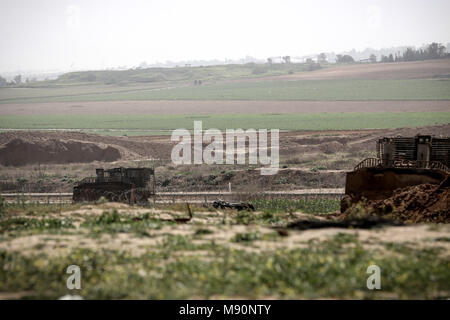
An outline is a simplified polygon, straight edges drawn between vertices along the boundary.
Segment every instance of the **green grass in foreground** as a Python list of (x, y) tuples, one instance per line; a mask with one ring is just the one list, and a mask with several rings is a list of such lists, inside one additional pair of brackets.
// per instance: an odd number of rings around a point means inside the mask
[(193, 129), (194, 121), (199, 120), (203, 121), (203, 129), (217, 128), (222, 130), (228, 128), (257, 129), (261, 128), (287, 130), (333, 130), (380, 129), (423, 126), (450, 123), (450, 112), (404, 112), (400, 113), (336, 113), (282, 114), (221, 114), (199, 115), (73, 115), (69, 116), (63, 115), (4, 115), (0, 117), (0, 129), (100, 129), (99, 133), (126, 134), (141, 134), (146, 131), (164, 134), (163, 130), (171, 130), (179, 128)]
[[(256, 253), (227, 248), (213, 243), (197, 249), (209, 255), (196, 255), (197, 248), (189, 237), (177, 236), (168, 237), (157, 250), (151, 250), (140, 256), (133, 256), (126, 252), (107, 250), (75, 249), (66, 256), (48, 256), (44, 253), (32, 256), (23, 256), (19, 253), (0, 252), (0, 292), (10, 292), (29, 291), (28, 298), (56, 298), (68, 293), (81, 295), (86, 299), (148, 299), (231, 298), (236, 297), (253, 298), (380, 298), (384, 297), (409, 298), (436, 298), (448, 295), (450, 288), (450, 271), (448, 259), (441, 257), (437, 249), (412, 249), (398, 245), (386, 247), (387, 253), (382, 253), (378, 250), (365, 250), (360, 244), (357, 236), (339, 234), (328, 241), (310, 244), (308, 248)], [(372, 264), (382, 266), (382, 290), (371, 291), (366, 289), (366, 267)], [(79, 265), (82, 272), (82, 289), (69, 292), (66, 288), (66, 267), (73, 264)], [(177, 255), (178, 250), (187, 250), (193, 253), (188, 255)]]
[(284, 81), (256, 81), (207, 84), (201, 86), (171, 85), (167, 83), (166, 87), (155, 88), (155, 84), (141, 85), (134, 85), (127, 87), (116, 85), (102, 85), (96, 84), (81, 86), (68, 86), (60, 85), (52, 87), (30, 88), (0, 88), (0, 103), (66, 102), (107, 101), (143, 100), (273, 100), (339, 101), (366, 100), (450, 100), (450, 80), (440, 80), (412, 79), (414, 80), (310, 80)]

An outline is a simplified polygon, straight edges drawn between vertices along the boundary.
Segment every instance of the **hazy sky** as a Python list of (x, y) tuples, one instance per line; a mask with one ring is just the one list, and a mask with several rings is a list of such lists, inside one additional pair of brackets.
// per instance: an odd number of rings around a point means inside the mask
[(405, 45), (420, 45), (434, 41), (445, 43), (450, 42), (450, 0), (327, 0), (306, 1), (191, 0), (187, 1), (167, 0), (162, 1), (120, 0), (0, 0), (0, 71), (24, 70), (104, 68), (123, 65), (132, 66), (144, 61), (148, 63), (195, 59), (236, 59), (248, 55), (260, 58), (284, 55), (298, 56), (324, 51), (362, 50), (367, 47), (377, 48)]

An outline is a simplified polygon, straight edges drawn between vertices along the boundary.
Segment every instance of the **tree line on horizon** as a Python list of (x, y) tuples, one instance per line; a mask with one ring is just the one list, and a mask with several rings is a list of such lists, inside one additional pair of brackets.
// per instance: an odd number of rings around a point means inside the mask
[[(446, 58), (450, 58), (450, 54), (445, 46), (440, 43), (434, 42), (426, 46), (418, 49), (409, 46), (403, 53), (398, 52), (398, 53), (386, 55), (381, 55), (379, 62), (375, 54), (371, 54), (368, 59), (363, 59), (371, 63), (383, 62), (381, 63), (415, 61), (437, 59)], [(9, 82), (0, 75), (0, 87), (4, 87), (10, 85), (19, 85), (23, 83), (21, 75), (16, 75), (13, 80)], [(320, 53), (317, 57), (317, 64), (310, 58), (306, 60), (306, 64), (315, 64), (319, 69), (321, 63), (327, 63), (327, 57), (325, 53)], [(336, 63), (354, 63), (355, 61), (351, 55), (347, 54), (338, 54), (336, 57)], [(291, 62), (290, 56), (285, 56), (281, 58), (285, 64), (290, 64)], [(29, 80), (28, 77), (24, 83), (35, 82), (35, 79)], [(267, 63), (271, 65), (274, 62), (269, 57)]]
[[(376, 54), (371, 54), (367, 60), (372, 63), (383, 62), (383, 63), (394, 62), (402, 62), (415, 61), (437, 59), (446, 58), (450, 57), (450, 53), (448, 53), (446, 48), (443, 44), (434, 42), (422, 48), (416, 49), (412, 47), (408, 47), (403, 53), (398, 52), (398, 53), (386, 55), (382, 55), (378, 62)], [(349, 55), (336, 55), (336, 63), (344, 63), (355, 62), (353, 58)]]

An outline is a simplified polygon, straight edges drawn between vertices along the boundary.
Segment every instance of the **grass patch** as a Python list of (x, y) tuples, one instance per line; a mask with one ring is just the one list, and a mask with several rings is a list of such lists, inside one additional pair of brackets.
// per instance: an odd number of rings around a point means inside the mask
[(24, 213), (28, 215), (38, 216), (45, 215), (51, 213), (56, 213), (60, 212), (76, 210), (82, 206), (79, 204), (72, 204), (68, 203), (56, 204), (34, 203), (26, 202), (27, 199), (24, 197), (15, 202), (8, 203), (8, 202), (0, 202), (0, 213), (6, 217), (10, 215), (20, 213)]
[[(172, 255), (175, 249), (191, 248), (182, 237), (171, 237), (161, 252), (149, 252), (139, 257), (135, 257), (125, 252), (78, 249), (63, 257), (48, 257), (44, 255), (26, 257), (16, 253), (0, 252), (0, 291), (31, 291), (29, 298), (55, 298), (67, 294), (65, 269), (72, 264), (80, 265), (82, 272), (82, 289), (76, 293), (87, 299), (178, 299), (219, 297), (223, 298), (242, 297), (253, 299), (270, 297), (294, 299), (305, 298), (373, 298), (394, 297), (403, 299), (448, 298), (450, 290), (450, 274), (449, 261), (439, 256), (432, 250), (402, 250), (394, 256), (384, 256), (378, 252), (364, 250), (356, 239), (343, 239), (345, 243), (353, 242), (354, 246), (344, 248), (335, 239), (311, 245), (308, 249), (278, 250), (273, 252), (253, 253), (217, 246), (209, 248), (214, 259), (202, 259), (197, 256)], [(373, 264), (380, 266), (382, 273), (382, 290), (372, 291), (366, 289), (367, 267)]]
[(207, 235), (215, 233), (209, 229), (200, 228), (195, 231), (194, 235), (198, 236), (203, 235)]
[(273, 199), (260, 199), (252, 200), (251, 202), (256, 208), (265, 212), (263, 218), (271, 219), (275, 218), (274, 217), (273, 213), (281, 212), (282, 213), (300, 211), (306, 213), (328, 213), (336, 211), (340, 208), (340, 200), (338, 199), (317, 198), (309, 199), (289, 199), (275, 198)]
[(51, 218), (43, 219), (29, 218), (20, 217), (16, 218), (12, 218), (5, 220), (0, 221), (0, 232), (9, 232), (27, 230), (43, 231), (48, 230), (54, 230), (63, 229), (74, 228), (74, 226), (71, 219), (63, 219)]
[(253, 232), (249, 233), (238, 233), (232, 238), (232, 242), (249, 242), (261, 239), (261, 235), (257, 232)]
[[(282, 130), (350, 130), (380, 128), (379, 129), (423, 126), (450, 123), (450, 112), (402, 112), (400, 113), (332, 113), (272, 114), (212, 114), (206, 119), (202, 119), (204, 128), (217, 128), (222, 130), (230, 127), (231, 122), (234, 128), (250, 129), (275, 128)], [(114, 115), (73, 115), (69, 117), (62, 115), (3, 115), (0, 119), (0, 129), (77, 129), (89, 131), (93, 129), (99, 129), (99, 133), (125, 134), (129, 135), (146, 133), (170, 134), (172, 129), (181, 128), (193, 130), (195, 115)]]
[(95, 237), (102, 233), (108, 233), (112, 234), (117, 233), (133, 233), (139, 236), (152, 236), (149, 232), (151, 230), (157, 230), (162, 228), (162, 222), (159, 220), (152, 217), (147, 213), (141, 215), (135, 216), (124, 214), (119, 214), (117, 210), (115, 209), (111, 211), (105, 211), (100, 216), (94, 217), (88, 217), (81, 225), (81, 227), (89, 228), (89, 234)]

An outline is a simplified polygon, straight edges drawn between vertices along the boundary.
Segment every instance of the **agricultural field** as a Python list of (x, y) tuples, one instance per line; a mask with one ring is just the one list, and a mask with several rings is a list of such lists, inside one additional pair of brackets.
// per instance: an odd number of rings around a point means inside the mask
[[(65, 74), (57, 80), (13, 87), (0, 88), (0, 129), (74, 129), (110, 135), (132, 135), (165, 134), (176, 128), (192, 128), (194, 120), (203, 120), (205, 128), (243, 128), (277, 128), (283, 130), (346, 130), (384, 128), (416, 127), (448, 123), (450, 111), (450, 81), (445, 77), (450, 68), (450, 58), (430, 62), (398, 63), (370, 65), (324, 66), (318, 70), (308, 71), (304, 65), (293, 64), (291, 72), (284, 66), (252, 65), (140, 70), (84, 72)], [(148, 82), (135, 80), (146, 76), (157, 80)], [(257, 73), (253, 72), (254, 68), (263, 68), (267, 72)], [(192, 82), (203, 79), (202, 85), (196, 85)], [(386, 77), (380, 79), (380, 69)], [(274, 68), (274, 74), (270, 74), (269, 68)]]
[(214, 128), (223, 130), (227, 128), (257, 129), (272, 128), (291, 131), (310, 130), (339, 130), (378, 129), (428, 126), (431, 125), (446, 124), (450, 122), (450, 112), (403, 112), (399, 113), (391, 112), (387, 120), (384, 113), (309, 113), (287, 114), (239, 114), (181, 115), (110, 115), (73, 115), (69, 117), (65, 115), (3, 115), (0, 119), (0, 129), (78, 129), (89, 132), (118, 135), (169, 134), (174, 130), (180, 128), (193, 129), (194, 121), (202, 121), (203, 129)]
[[(440, 60), (394, 63), (341, 65), (334, 66), (330, 65), (290, 64), (257, 65), (253, 64), (200, 67), (160, 68), (141, 69), (118, 71), (89, 71), (68, 73), (61, 76), (56, 80), (31, 83), (13, 87), (0, 88), (0, 103), (68, 102), (85, 101), (168, 100), (319, 100), (443, 100), (448, 100), (449, 84), (447, 79), (450, 72), (450, 59), (438, 59)], [(195, 85), (194, 81), (202, 81), (202, 85)]]
[(151, 100), (253, 100), (272, 101), (289, 100), (322, 101), (355, 101), (414, 100), (450, 100), (450, 81), (443, 79), (413, 79), (391, 80), (294, 80), (260, 81), (253, 81), (207, 84), (199, 86), (173, 86), (146, 89), (142, 88), (136, 89), (111, 88), (101, 87), (96, 92), (90, 93), (91, 87), (87, 93), (75, 89), (73, 94), (69, 87), (50, 89), (32, 88), (8, 88), (0, 89), (0, 103), (67, 102), (107, 101)]

